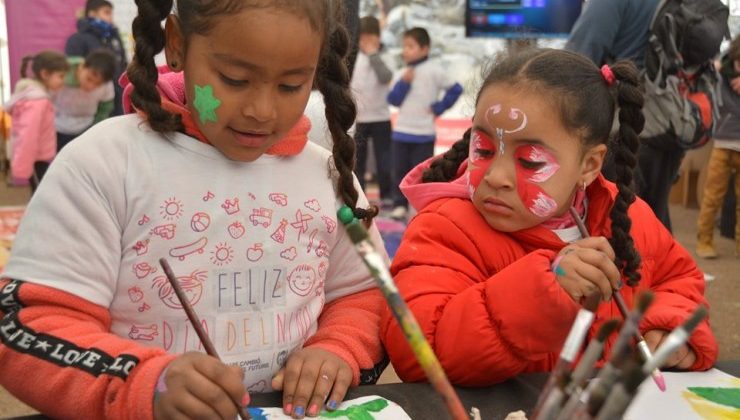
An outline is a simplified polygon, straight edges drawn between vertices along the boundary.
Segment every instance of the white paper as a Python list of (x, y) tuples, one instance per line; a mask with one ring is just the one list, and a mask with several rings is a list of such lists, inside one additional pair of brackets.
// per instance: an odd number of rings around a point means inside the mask
[(663, 372), (667, 388), (665, 392), (661, 392), (649, 376), (640, 386), (638, 394), (624, 416), (625, 420), (661, 419), (680, 420), (740, 419), (740, 409), (714, 403), (699, 396), (689, 391), (687, 387), (740, 388), (740, 379), (715, 369), (704, 372)]
[[(387, 402), (387, 406), (379, 411), (365, 411), (376, 420), (411, 420), (407, 413), (397, 404), (380, 396), (367, 396), (351, 400), (344, 401), (334, 413), (341, 414), (341, 412), (349, 409), (353, 407), (363, 406), (363, 404), (378, 400)], [(284, 414), (281, 407), (266, 407), (265, 408), (249, 407), (249, 413), (254, 420), (290, 420), (293, 418)], [(324, 415), (325, 411), (317, 417), (312, 417), (315, 419), (330, 419)], [(347, 419), (348, 416), (330, 417), (336, 419)]]

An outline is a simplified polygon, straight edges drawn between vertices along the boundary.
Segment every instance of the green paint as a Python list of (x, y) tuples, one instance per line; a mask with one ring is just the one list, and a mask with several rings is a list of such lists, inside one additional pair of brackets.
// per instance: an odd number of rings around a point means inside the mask
[(558, 264), (555, 268), (554, 273), (555, 274), (558, 276), (565, 276), (566, 274), (563, 268), (559, 265)]
[(377, 413), (383, 410), (389, 405), (387, 400), (381, 399), (375, 399), (377, 400), (372, 400), (359, 405), (350, 407), (344, 410), (339, 410), (331, 412), (323, 413), (321, 417), (328, 418), (346, 418), (349, 420), (374, 420), (374, 416), (370, 413)]
[(217, 116), (216, 111), (221, 104), (221, 101), (215, 98), (213, 94), (213, 89), (211, 85), (201, 86), (195, 85), (195, 96), (194, 105), (199, 114), (200, 122), (204, 124), (209, 121), (213, 122), (217, 122)]
[(702, 387), (688, 387), (687, 389), (693, 393), (705, 399), (721, 405), (732, 407), (740, 409), (740, 388), (724, 388)]

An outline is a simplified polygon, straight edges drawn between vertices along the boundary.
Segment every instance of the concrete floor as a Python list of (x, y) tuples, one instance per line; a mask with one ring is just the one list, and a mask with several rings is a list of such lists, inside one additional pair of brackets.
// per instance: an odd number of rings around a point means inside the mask
[[(740, 318), (740, 258), (734, 257), (734, 241), (720, 237), (717, 233), (716, 245), (721, 258), (713, 260), (698, 260), (699, 266), (706, 272), (716, 276), (716, 280), (708, 284), (706, 293), (711, 307), (711, 324), (720, 345), (720, 360), (740, 360), (740, 330), (736, 327)], [(696, 242), (696, 221), (698, 210), (679, 206), (671, 206), (673, 226), (677, 229), (674, 233), (679, 242), (692, 252)], [(31, 409), (16, 400), (0, 387), (0, 417), (14, 416), (34, 413)], [(28, 200), (30, 195), (27, 189), (19, 188), (9, 189), (0, 181), (0, 205), (24, 205)], [(389, 368), (380, 379), (382, 383), (399, 381), (393, 371)]]

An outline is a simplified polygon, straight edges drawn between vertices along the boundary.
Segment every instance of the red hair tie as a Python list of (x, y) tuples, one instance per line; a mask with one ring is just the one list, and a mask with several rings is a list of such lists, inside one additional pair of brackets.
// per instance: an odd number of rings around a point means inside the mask
[(601, 73), (606, 82), (608, 86), (612, 86), (616, 81), (616, 77), (611, 69), (608, 64), (606, 64), (601, 67)]

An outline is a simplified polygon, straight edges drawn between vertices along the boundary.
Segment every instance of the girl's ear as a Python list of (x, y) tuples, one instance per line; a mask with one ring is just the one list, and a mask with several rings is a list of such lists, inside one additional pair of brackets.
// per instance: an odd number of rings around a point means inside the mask
[(603, 144), (599, 144), (588, 149), (585, 153), (582, 161), (581, 176), (581, 183), (585, 183), (585, 185), (589, 185), (597, 178), (601, 171), (607, 151), (607, 145)]
[(167, 63), (170, 69), (174, 72), (179, 72), (183, 70), (185, 57), (185, 40), (181, 29), (179, 20), (176, 15), (171, 14), (166, 18), (165, 31), (165, 35), (166, 39), (165, 44), (165, 54)]

